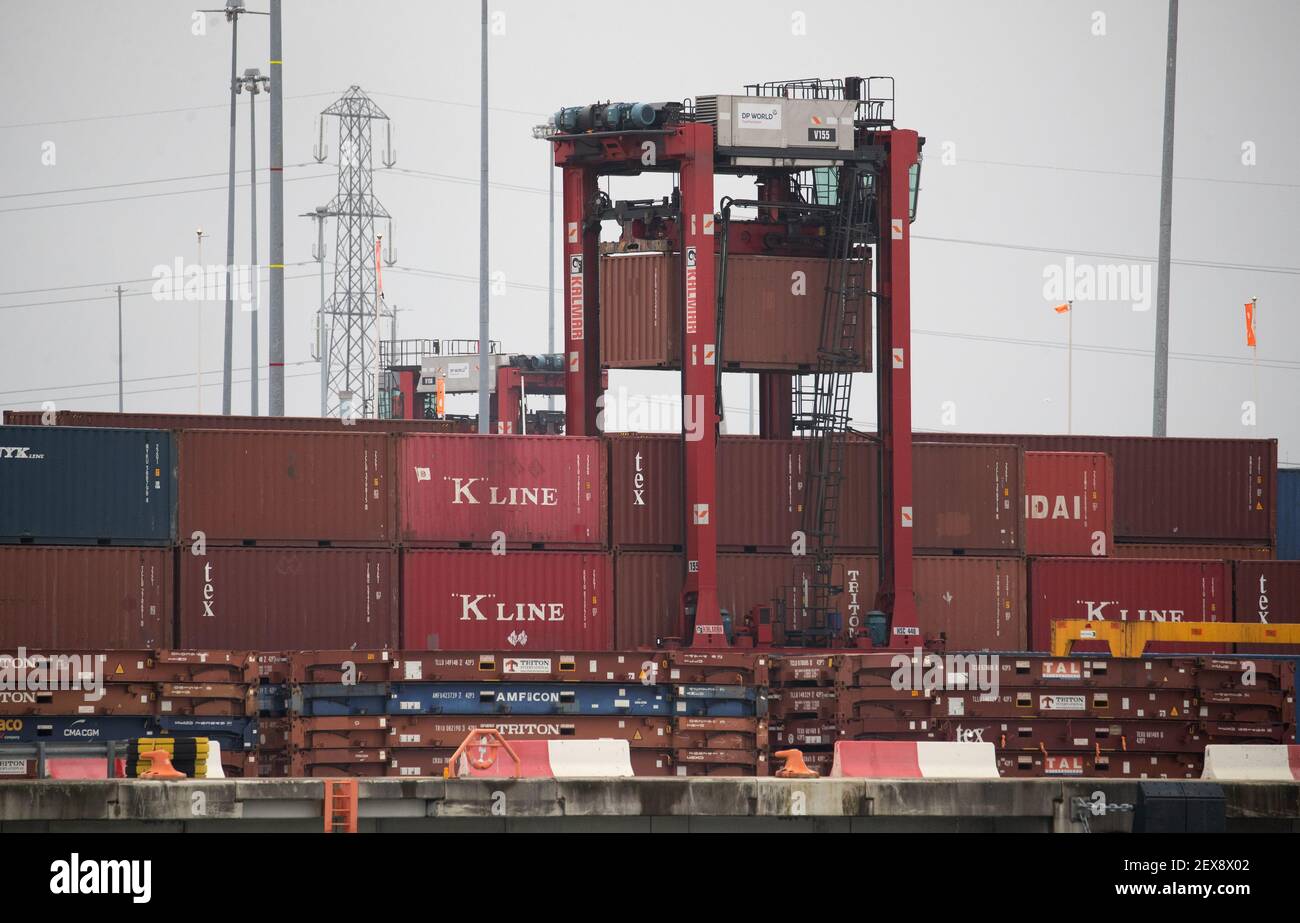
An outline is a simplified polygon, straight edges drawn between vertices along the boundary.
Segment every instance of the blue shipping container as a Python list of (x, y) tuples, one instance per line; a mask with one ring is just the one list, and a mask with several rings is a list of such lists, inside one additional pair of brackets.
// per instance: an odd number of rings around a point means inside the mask
[(28, 427), (0, 426), (0, 543), (162, 545), (174, 543), (176, 527), (176, 474), (172, 437), (168, 431), (40, 426)]
[(17, 743), (30, 744), (40, 742), (59, 743), (125, 740), (156, 735), (158, 725), (152, 716), (15, 716), (4, 720), (0, 729), (0, 743)]
[(1278, 470), (1277, 513), (1277, 535), (1276, 558), (1284, 560), (1300, 560), (1300, 468), (1291, 468)]
[(385, 713), (389, 697), (389, 683), (340, 684), (328, 683), (316, 683), (301, 686), (299, 692), (293, 695), (289, 703), (290, 712), (302, 716), (380, 715)]

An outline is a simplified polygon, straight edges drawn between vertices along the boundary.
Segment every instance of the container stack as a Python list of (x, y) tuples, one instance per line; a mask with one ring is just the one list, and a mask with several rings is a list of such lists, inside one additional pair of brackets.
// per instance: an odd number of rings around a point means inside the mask
[(770, 657), (764, 653), (674, 650), (664, 652), (660, 668), (671, 682), (673, 702), (671, 752), (660, 755), (671, 774), (682, 776), (768, 776), (768, 725), (766, 712)]
[[(257, 667), (249, 652), (142, 650), (39, 651), (25, 650), (0, 654), (0, 667), (13, 690), (0, 693), (0, 743), (123, 742), (152, 737), (179, 740), (201, 737), (219, 742), (224, 766), (234, 775), (242, 775), (257, 739)], [(30, 759), (5, 768), (12, 774), (30, 775), (35, 767)]]
[(800, 747), (809, 767), (828, 773), (835, 739), (924, 740), (991, 743), (995, 747), (998, 769), (1003, 776), (1096, 776), (1161, 778), (1200, 778), (1206, 744), (1285, 744), (1295, 739), (1295, 662), (1275, 659), (1254, 661), (1249, 670), (1236, 658), (1191, 657), (1130, 660), (1044, 657), (1037, 655), (960, 655), (911, 657), (867, 653), (777, 657), (771, 701), (773, 749)]

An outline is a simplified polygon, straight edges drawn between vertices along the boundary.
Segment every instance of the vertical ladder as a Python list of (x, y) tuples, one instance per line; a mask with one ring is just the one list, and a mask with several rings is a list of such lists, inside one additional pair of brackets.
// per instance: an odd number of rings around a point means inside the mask
[(356, 779), (326, 779), (324, 797), (324, 833), (358, 833), (358, 783)]
[(796, 421), (808, 433), (810, 458), (805, 519), (813, 570), (809, 576), (803, 631), (797, 632), (805, 643), (829, 642), (832, 631), (827, 616), (834, 608), (832, 597), (843, 589), (835, 585), (832, 571), (844, 483), (844, 468), (853, 372), (863, 360), (858, 350), (860, 325), (866, 322), (864, 306), (869, 293), (867, 250), (871, 240), (868, 207), (868, 185), (871, 177), (854, 163), (841, 167), (837, 205), (829, 237), (828, 266), (817, 371), (798, 380), (794, 399)]

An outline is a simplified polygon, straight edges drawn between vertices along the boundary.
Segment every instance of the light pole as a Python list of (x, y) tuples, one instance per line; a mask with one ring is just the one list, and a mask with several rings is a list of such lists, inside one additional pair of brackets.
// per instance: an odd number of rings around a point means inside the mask
[(313, 218), (318, 224), (318, 243), (313, 255), (320, 265), (320, 300), (318, 314), (316, 345), (316, 357), (320, 362), (320, 389), (321, 417), (328, 415), (328, 388), (330, 340), (327, 327), (326, 314), (324, 242), (324, 221), (329, 216), (328, 207), (319, 205), (311, 212), (304, 213), (299, 216)]
[(1058, 305), (1053, 309), (1058, 313), (1064, 313), (1067, 317), (1067, 434), (1072, 434), (1072, 331), (1073, 301), (1069, 300), (1065, 304)]
[(250, 403), (250, 414), (256, 417), (259, 413), (259, 362), (258, 351), (260, 284), (258, 261), (257, 234), (256, 141), (255, 96), (269, 85), (269, 78), (261, 75), (259, 68), (246, 69), (238, 83), (237, 92), (247, 91), (250, 99), (250, 204), (251, 251), (250, 260), (253, 273), (254, 292), (251, 322)]
[(227, 0), (224, 9), (199, 11), (206, 13), (222, 13), (232, 25), (232, 45), (230, 79), (228, 201), (225, 318), (223, 364), (223, 380), (222, 413), (228, 416), (231, 412), (232, 382), (233, 336), (234, 318), (233, 314), (234, 230), (236, 154), (236, 95), (238, 91), (237, 58), (237, 40), (239, 15), (257, 12), (247, 10), (241, 0)]
[(120, 284), (115, 289), (117, 296), (117, 323), (118, 345), (118, 412), (122, 413), (124, 409), (123, 348), (122, 301), (122, 297), (124, 290)]
[(489, 354), (489, 300), (488, 277), (489, 243), (489, 205), (488, 192), (489, 170), (488, 93), (488, 13), (487, 0), (481, 1), (481, 91), (480, 114), (480, 230), (479, 327), (478, 434), (490, 433)]
[(198, 248), (198, 258), (201, 275), (201, 288), (200, 297), (196, 311), (196, 397), (197, 413), (202, 414), (202, 316), (207, 294), (207, 276), (206, 267), (203, 261), (203, 239), (208, 236), (201, 227), (196, 229), (196, 236)]

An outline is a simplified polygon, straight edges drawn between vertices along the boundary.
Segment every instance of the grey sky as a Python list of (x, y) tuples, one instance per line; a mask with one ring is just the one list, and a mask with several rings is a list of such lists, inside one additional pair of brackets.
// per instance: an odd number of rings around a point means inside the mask
[[(898, 121), (927, 137), (920, 215), (913, 227), (914, 424), (935, 430), (944, 401), (956, 401), (957, 429), (1065, 431), (1065, 322), (1044, 295), (1044, 268), (1065, 262), (1116, 263), (1094, 252), (1155, 258), (1166, 3), (1161, 0), (1022, 2), (659, 2), (513, 2), (491, 4), (504, 14), (504, 34), (492, 36), (492, 266), (506, 275), (506, 292), (493, 298), (493, 335), (512, 351), (542, 351), (546, 342), (546, 152), (528, 131), (558, 107), (605, 99), (654, 100), (739, 91), (745, 82), (815, 75), (890, 74), (897, 78)], [(127, 410), (194, 410), (195, 305), (152, 301), (148, 280), (155, 265), (196, 259), (194, 228), (209, 230), (204, 260), (219, 263), (224, 256), (229, 26), (211, 15), (204, 37), (191, 34), (192, 5), (180, 1), (6, 3), (0, 51), (6, 78), (0, 125), (0, 407), (116, 408), (115, 283), (125, 283)], [(1181, 6), (1173, 248), (1175, 264), (1171, 279), (1170, 435), (1278, 436), (1284, 460), (1300, 464), (1300, 314), (1300, 178), (1297, 174), (1300, 5), (1290, 0), (1184, 0)], [(334, 194), (334, 165), (311, 162), (317, 113), (350, 84), (360, 84), (393, 118), (399, 169), (378, 173), (375, 192), (396, 218), (398, 267), (384, 272), (403, 336), (474, 337), (477, 331), (477, 2), (285, 0), (286, 409), (305, 416), (317, 410), (317, 368), (308, 355), (317, 291), (313, 224), (298, 216)], [(1075, 432), (1149, 433), (1154, 315), (1117, 302), (1079, 302), (1074, 316)], [(219, 406), (221, 306), (213, 302), (204, 313), (205, 411)], [(1259, 297), (1258, 426), (1242, 426), (1242, 406), (1256, 391), (1241, 305)], [(247, 257), (247, 102), (240, 97), (237, 262)], [(248, 17), (241, 27), (240, 66), (268, 70), (265, 19)], [(612, 385), (672, 394), (676, 376), (615, 372)], [(725, 384), (732, 431), (746, 431), (747, 379)], [(615, 197), (665, 194), (659, 179), (616, 181)], [(857, 390), (856, 417), (875, 420), (869, 376)], [(247, 315), (236, 317), (236, 367), (247, 367)], [(260, 105), (259, 164), (265, 177), (268, 105)], [(248, 412), (246, 372), (236, 376), (234, 411)], [(262, 261), (269, 241), (264, 187), (260, 195)], [(1257, 165), (1242, 165), (1244, 142), (1254, 142)], [(46, 141), (54, 141), (55, 165), (41, 163)], [(1096, 10), (1105, 15), (1105, 35), (1094, 35)], [(802, 12), (806, 35), (791, 26)]]

